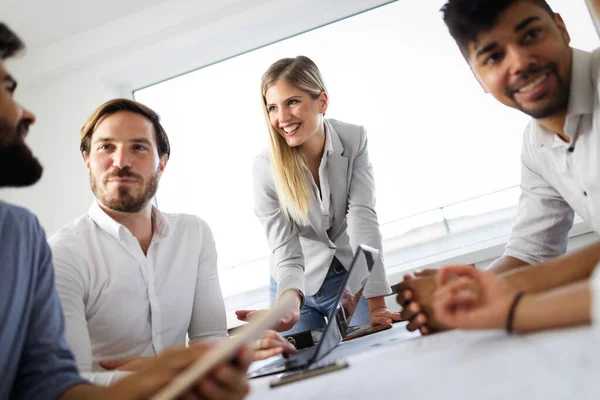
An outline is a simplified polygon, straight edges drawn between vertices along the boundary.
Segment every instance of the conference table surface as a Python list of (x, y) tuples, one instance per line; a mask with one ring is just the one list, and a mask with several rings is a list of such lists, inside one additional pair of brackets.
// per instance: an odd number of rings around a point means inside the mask
[(455, 330), (423, 337), (418, 334), (406, 332), (406, 322), (394, 324), (392, 329), (341, 344), (327, 356), (328, 360), (338, 359), (347, 361), (347, 368), (270, 389), (269, 383), (275, 376), (250, 380), (251, 390), (248, 400), (286, 399), (412, 399), (600, 399), (600, 331), (589, 326), (549, 331), (524, 335), (509, 335), (503, 331), (473, 331)]

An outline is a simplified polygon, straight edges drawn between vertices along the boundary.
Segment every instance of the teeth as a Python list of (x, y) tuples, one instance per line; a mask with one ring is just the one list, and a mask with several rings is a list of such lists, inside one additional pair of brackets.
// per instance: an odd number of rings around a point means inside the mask
[(519, 89), (519, 92), (522, 93), (528, 92), (541, 83), (548, 77), (546, 76), (548, 75), (544, 74), (534, 81), (527, 85)]
[(286, 133), (290, 133), (295, 130), (299, 127), (299, 124), (297, 124), (283, 128)]

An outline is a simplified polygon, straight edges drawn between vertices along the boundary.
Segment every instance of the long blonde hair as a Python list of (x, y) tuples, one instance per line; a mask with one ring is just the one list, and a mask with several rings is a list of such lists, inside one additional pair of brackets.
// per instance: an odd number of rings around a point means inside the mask
[(279, 199), (280, 207), (284, 214), (300, 225), (307, 225), (312, 196), (309, 183), (304, 168), (305, 162), (297, 147), (290, 147), (282, 136), (272, 127), (267, 108), (266, 91), (280, 80), (284, 80), (288, 83), (306, 92), (314, 99), (318, 99), (322, 92), (327, 92), (321, 73), (314, 62), (304, 55), (299, 57), (280, 59), (269, 67), (262, 77), (262, 89), (263, 109), (269, 135), (269, 147), (270, 163), (273, 174), (274, 182)]

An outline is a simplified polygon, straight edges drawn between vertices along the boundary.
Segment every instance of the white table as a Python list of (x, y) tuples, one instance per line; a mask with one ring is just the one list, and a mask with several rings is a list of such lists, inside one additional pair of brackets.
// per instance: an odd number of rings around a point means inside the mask
[(348, 368), (272, 389), (268, 385), (273, 376), (252, 380), (249, 400), (288, 399), (367, 399), (371, 400), (398, 399), (414, 400), (423, 399), (581, 399), (600, 400), (600, 333), (589, 327), (576, 328), (525, 335), (509, 335), (501, 331), (451, 331), (424, 337), (406, 332), (404, 323), (398, 323), (390, 330), (342, 344), (332, 352), (331, 357), (345, 359), (350, 364)]

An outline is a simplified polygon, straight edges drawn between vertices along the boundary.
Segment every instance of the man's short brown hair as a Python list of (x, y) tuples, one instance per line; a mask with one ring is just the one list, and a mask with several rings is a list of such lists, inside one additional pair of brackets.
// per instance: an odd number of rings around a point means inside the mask
[(121, 111), (125, 111), (145, 116), (154, 126), (159, 158), (165, 155), (170, 156), (170, 144), (166, 133), (160, 122), (160, 118), (157, 113), (148, 107), (138, 102), (128, 99), (122, 98), (118, 98), (109, 101), (103, 104), (95, 110), (93, 114), (88, 118), (81, 130), (80, 152), (89, 154), (90, 150), (91, 140), (94, 131), (99, 121), (108, 116)]

